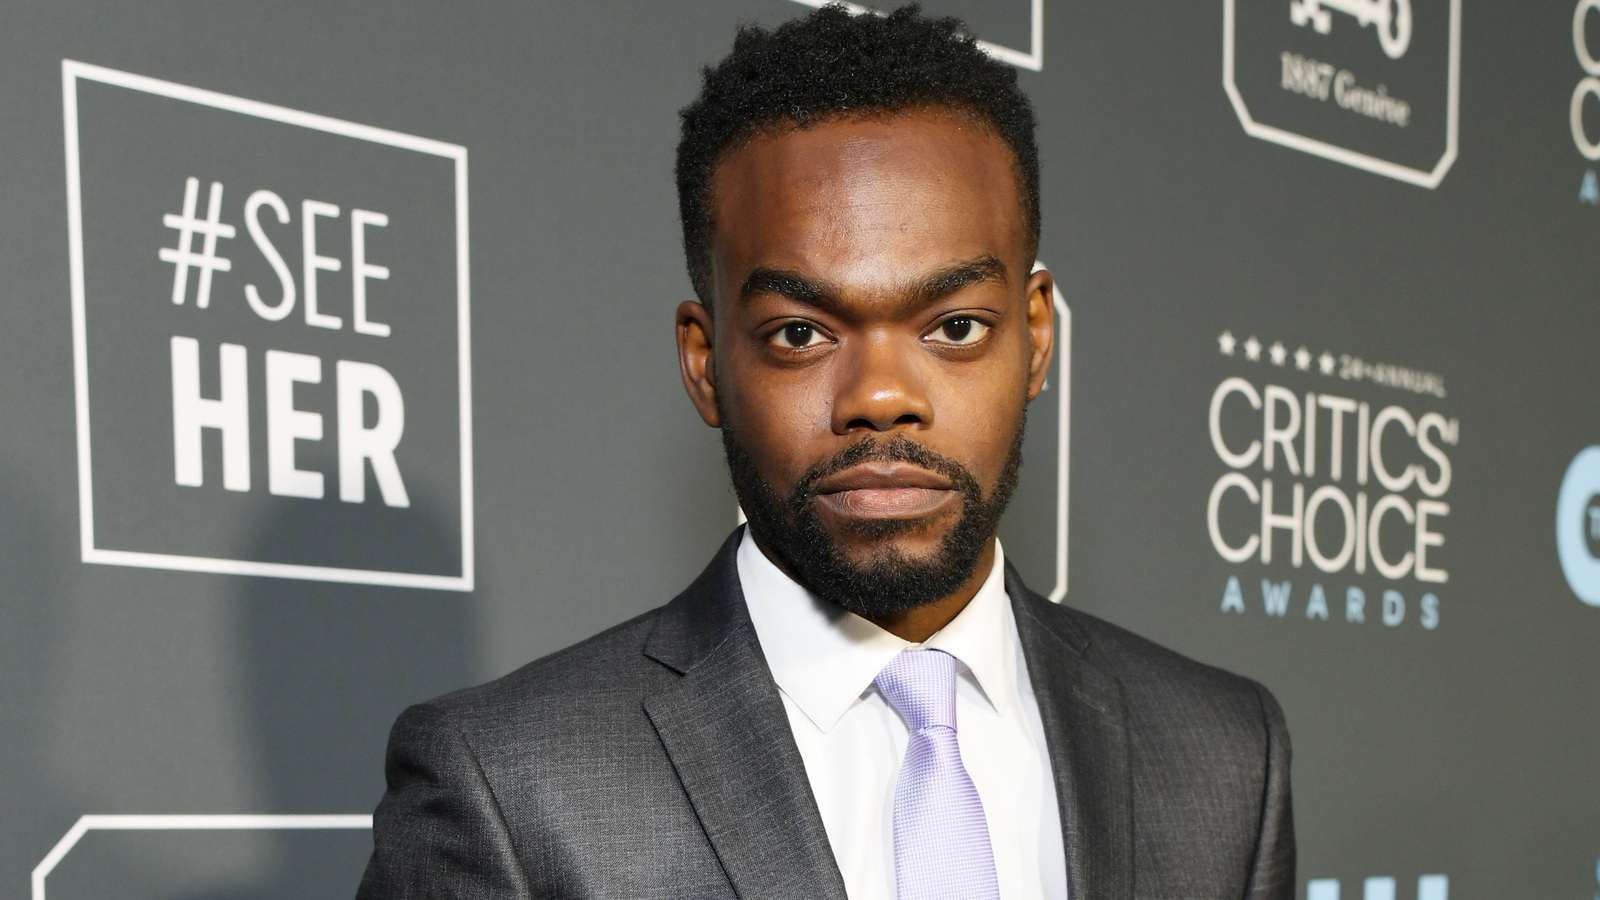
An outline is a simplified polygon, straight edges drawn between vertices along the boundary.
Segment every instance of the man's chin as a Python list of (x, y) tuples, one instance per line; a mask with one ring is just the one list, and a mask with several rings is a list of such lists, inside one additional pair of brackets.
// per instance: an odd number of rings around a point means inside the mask
[(859, 569), (898, 563), (925, 564), (937, 562), (946, 548), (946, 541), (958, 522), (952, 517), (938, 516), (917, 519), (881, 518), (857, 518), (830, 521), (824, 516), (821, 524), (838, 554)]
[(860, 572), (902, 565), (938, 565), (947, 550), (946, 540), (953, 525), (937, 520), (915, 519), (868, 519), (852, 520), (837, 530), (825, 527), (839, 557)]
[(900, 613), (941, 599), (959, 590), (972, 574), (987, 542), (968, 517), (959, 516), (924, 519), (860, 519), (824, 521), (822, 516), (802, 516), (794, 522), (758, 514), (750, 519), (753, 527), (766, 523), (756, 538), (766, 542), (796, 579), (822, 598), (870, 620)]

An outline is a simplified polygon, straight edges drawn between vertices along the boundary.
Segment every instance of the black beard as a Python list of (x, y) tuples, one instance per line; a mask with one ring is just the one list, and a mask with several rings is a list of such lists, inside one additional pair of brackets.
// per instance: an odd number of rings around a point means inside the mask
[[(879, 619), (920, 607), (954, 594), (973, 574), (988, 542), (993, 536), (1018, 480), (1024, 428), (1019, 427), (996, 487), (986, 500), (974, 476), (960, 463), (933, 452), (900, 434), (885, 440), (865, 438), (805, 471), (785, 500), (764, 477), (726, 423), (721, 429), (727, 462), (735, 491), (753, 532), (806, 587), (824, 599), (867, 619)], [(814, 486), (820, 479), (865, 461), (909, 462), (947, 477), (963, 498), (961, 518), (945, 537), (931, 560), (915, 559), (891, 547), (881, 548), (865, 564), (855, 565), (824, 528), (816, 508)], [(921, 522), (902, 520), (876, 520), (849, 524), (851, 534), (876, 541), (923, 526)]]

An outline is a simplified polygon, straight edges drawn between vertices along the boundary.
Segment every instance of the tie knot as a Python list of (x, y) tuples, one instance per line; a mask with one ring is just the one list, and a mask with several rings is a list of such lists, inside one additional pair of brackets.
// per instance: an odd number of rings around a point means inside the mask
[(899, 714), (913, 733), (932, 727), (946, 727), (954, 730), (956, 726), (955, 707), (956, 660), (952, 655), (939, 650), (923, 649), (902, 651), (883, 668), (875, 679), (875, 683), (887, 701)]

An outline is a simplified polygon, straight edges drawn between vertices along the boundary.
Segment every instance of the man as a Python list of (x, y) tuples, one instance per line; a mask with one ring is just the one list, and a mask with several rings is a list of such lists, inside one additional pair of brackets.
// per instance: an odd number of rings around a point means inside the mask
[(677, 338), (684, 385), (703, 420), (722, 431), (732, 480), (749, 519), (688, 589), (665, 606), (490, 684), (409, 709), (395, 726), (363, 897), (616, 898), (1289, 898), (1295, 889), (1287, 737), (1280, 709), (1263, 687), (1179, 657), (1115, 627), (1039, 598), (1004, 563), (995, 528), (1016, 480), (1026, 404), (1041, 391), (1053, 347), (1051, 274), (1032, 271), (1039, 230), (1038, 166), (1031, 109), (1010, 69), (986, 58), (953, 20), (923, 18), (913, 7), (883, 18), (830, 8), (770, 32), (745, 28), (684, 115), (678, 175), (686, 254), (698, 300), (678, 308)]

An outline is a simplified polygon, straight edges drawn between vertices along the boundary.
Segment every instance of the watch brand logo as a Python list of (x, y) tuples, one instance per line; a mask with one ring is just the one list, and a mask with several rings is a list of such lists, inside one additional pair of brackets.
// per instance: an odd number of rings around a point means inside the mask
[(466, 151), (461, 147), (65, 60), (63, 67), (83, 560), (90, 563), (470, 591), (473, 585)]
[(1362, 27), (1373, 26), (1382, 49), (1391, 59), (1398, 59), (1404, 55), (1409, 46), (1412, 28), (1411, 8), (1409, 0), (1290, 0), (1290, 18), (1293, 23), (1300, 26), (1310, 25), (1320, 34), (1328, 34), (1332, 31), (1334, 10), (1349, 15)]
[(1436, 188), (1456, 159), (1459, 99), (1460, 0), (1224, 0), (1224, 85), (1239, 120), (1249, 135), (1418, 186)]
[[(1446, 875), (1422, 875), (1417, 882), (1416, 900), (1448, 900), (1448, 880)], [(1365, 879), (1362, 888), (1362, 900), (1397, 900), (1396, 881), (1393, 877), (1375, 877)], [(1338, 879), (1312, 879), (1307, 884), (1306, 900), (1341, 900), (1340, 883)]]
[(1600, 607), (1600, 446), (1591, 446), (1578, 453), (1569, 466), (1563, 479), (1558, 497), (1556, 517), (1556, 544), (1562, 570), (1574, 594), (1585, 604)]

